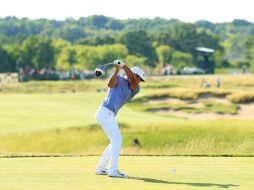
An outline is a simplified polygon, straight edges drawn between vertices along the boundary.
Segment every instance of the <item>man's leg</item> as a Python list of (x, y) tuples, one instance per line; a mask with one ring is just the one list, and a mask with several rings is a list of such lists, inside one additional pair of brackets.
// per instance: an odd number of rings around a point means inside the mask
[[(95, 173), (97, 175), (107, 175), (107, 171), (106, 166), (108, 161), (109, 161), (111, 149), (111, 144), (109, 144), (104, 151), (97, 165)], [(100, 107), (96, 113), (96, 121), (101, 125), (102, 129), (105, 127), (105, 123), (107, 123), (107, 114), (106, 110), (101, 107)]]
[[(110, 142), (111, 147), (108, 146), (104, 152), (106, 157), (107, 155), (108, 157), (108, 153), (110, 153), (110, 165), (109, 170), (118, 170), (118, 161), (119, 155), (121, 148), (122, 143), (122, 139), (116, 118), (112, 115), (108, 115), (107, 119), (100, 123), (104, 131), (110, 140), (111, 144)], [(106, 162), (104, 161), (107, 159), (103, 159), (102, 164)]]
[(97, 167), (107, 168), (106, 167), (108, 162), (110, 158), (111, 148), (111, 144), (109, 144), (104, 151), (98, 163)]
[[(108, 175), (112, 177), (127, 177), (129, 176), (118, 171), (118, 164), (119, 154), (121, 149), (122, 143), (122, 138), (118, 125), (117, 121), (112, 112), (106, 110), (108, 109), (106, 109), (101, 108), (97, 113), (96, 118), (98, 122), (99, 123), (110, 140), (111, 144), (110, 159), (110, 165)], [(106, 154), (108, 153), (106, 150)]]
[(111, 126), (112, 127), (111, 130), (108, 130), (107, 133), (110, 139), (111, 143), (111, 149), (110, 160), (110, 164), (109, 171), (116, 170), (118, 170), (118, 164), (119, 156), (122, 144), (122, 137), (119, 129), (118, 124), (115, 118), (114, 117), (114, 121), (110, 122), (112, 123)]
[(100, 107), (96, 114), (96, 119), (98, 123), (99, 123), (109, 139), (111, 143), (108, 145), (101, 157), (99, 162), (98, 163), (97, 167), (106, 167), (107, 162), (111, 159), (111, 164), (110, 164), (113, 168), (117, 170), (118, 168), (118, 160), (120, 149), (121, 149), (122, 139), (116, 118), (115, 118), (113, 113), (107, 109), (103, 107)]

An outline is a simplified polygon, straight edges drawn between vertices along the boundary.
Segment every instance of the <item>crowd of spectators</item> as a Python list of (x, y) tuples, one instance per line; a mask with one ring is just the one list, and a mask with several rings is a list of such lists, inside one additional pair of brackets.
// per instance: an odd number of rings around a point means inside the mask
[(25, 68), (19, 68), (19, 81), (21, 82), (25, 82), (31, 80), (77, 80), (90, 79), (95, 77), (94, 72), (95, 71), (88, 71), (69, 69), (71, 70), (67, 70), (61, 69), (63, 70), (57, 70), (50, 68), (37, 69), (28, 67), (23, 67)]

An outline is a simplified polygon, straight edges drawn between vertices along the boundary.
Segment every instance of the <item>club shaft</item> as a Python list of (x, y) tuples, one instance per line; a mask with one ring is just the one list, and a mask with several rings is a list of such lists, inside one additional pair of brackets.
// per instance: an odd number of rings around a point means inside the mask
[(96, 69), (99, 69), (104, 66), (112, 65), (114, 63), (106, 63), (108, 64), (104, 64), (97, 67)]
[(102, 66), (112, 65), (114, 63), (108, 63), (103, 65)]

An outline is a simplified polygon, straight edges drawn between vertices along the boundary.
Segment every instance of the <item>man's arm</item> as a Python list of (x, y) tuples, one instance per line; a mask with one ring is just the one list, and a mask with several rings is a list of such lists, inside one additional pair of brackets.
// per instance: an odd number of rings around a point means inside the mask
[(136, 91), (138, 87), (138, 82), (136, 77), (134, 73), (125, 65), (124, 64), (123, 68), (128, 77), (130, 84), (131, 89), (134, 91)]
[(118, 84), (118, 80), (117, 76), (120, 69), (120, 66), (118, 65), (113, 65), (115, 66), (115, 70), (113, 74), (111, 76), (108, 81), (108, 87), (112, 88), (116, 86)]

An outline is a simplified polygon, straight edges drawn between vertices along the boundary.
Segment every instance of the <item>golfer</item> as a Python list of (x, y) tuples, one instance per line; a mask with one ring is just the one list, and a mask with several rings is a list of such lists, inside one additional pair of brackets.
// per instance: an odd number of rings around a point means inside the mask
[[(140, 87), (139, 85), (140, 81), (145, 81), (144, 74), (143, 70), (138, 67), (134, 67), (131, 69), (128, 68), (122, 60), (116, 60), (113, 62), (115, 69), (114, 73), (111, 76), (108, 81), (108, 86), (109, 88), (108, 93), (101, 106), (98, 110), (96, 114), (96, 119), (98, 123), (99, 123), (109, 139), (110, 143), (106, 148), (103, 153), (98, 163), (95, 173), (97, 175), (107, 175), (110, 177), (128, 178), (128, 175), (119, 171), (118, 166), (118, 160), (121, 148), (122, 142), (122, 137), (119, 128), (116, 116), (120, 108), (126, 103), (140, 91)], [(122, 76), (118, 75), (120, 68), (123, 68), (127, 76)], [(110, 164), (108, 171), (106, 167), (109, 160)]]

